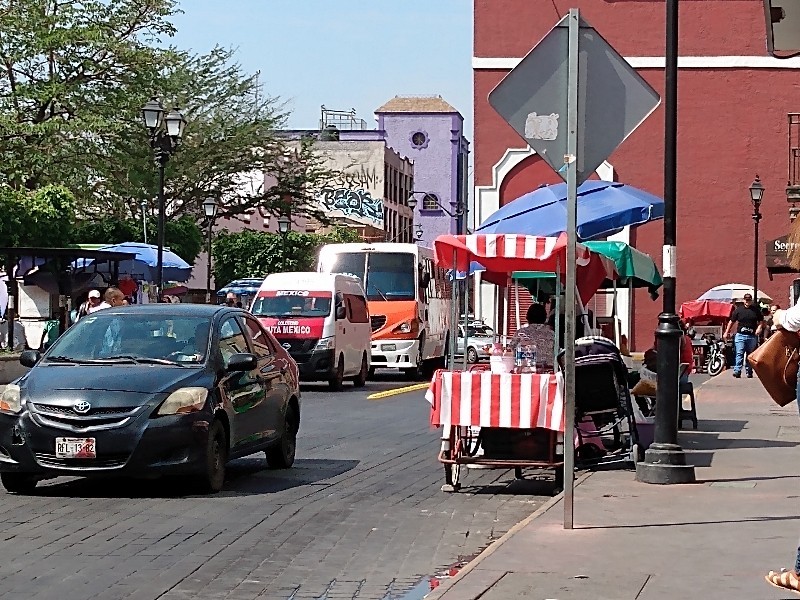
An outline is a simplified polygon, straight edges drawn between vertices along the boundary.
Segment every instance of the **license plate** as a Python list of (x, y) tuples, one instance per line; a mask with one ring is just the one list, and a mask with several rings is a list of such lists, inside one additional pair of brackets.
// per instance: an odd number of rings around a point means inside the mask
[(55, 453), (57, 458), (80, 458), (91, 459), (96, 458), (96, 442), (95, 438), (64, 438), (58, 437), (55, 443)]
[(394, 344), (382, 344), (380, 348), (381, 348), (381, 351), (396, 351), (396, 345)]

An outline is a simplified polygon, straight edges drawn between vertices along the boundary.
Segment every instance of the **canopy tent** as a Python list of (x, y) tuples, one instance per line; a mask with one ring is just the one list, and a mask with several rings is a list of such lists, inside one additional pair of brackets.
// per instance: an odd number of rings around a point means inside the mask
[[(617, 182), (599, 181), (586, 181), (578, 188), (577, 207), (577, 232), (579, 240), (597, 239), (618, 232), (626, 226), (635, 225), (662, 218), (664, 214), (664, 203), (662, 199), (629, 185)], [(541, 187), (508, 203), (484, 220), (474, 233), (481, 234), (519, 234), (543, 236), (556, 236), (566, 231), (567, 211), (567, 184), (560, 183)]]
[[(713, 300), (727, 303), (736, 302), (742, 302), (745, 294), (752, 294), (753, 290), (753, 286), (739, 283), (727, 283), (713, 287), (700, 296), (697, 300)], [(757, 298), (759, 302), (771, 303), (773, 298), (758, 289)]]
[[(132, 278), (147, 281), (156, 281), (157, 259), (157, 246), (136, 242), (125, 242), (119, 244), (103, 246), (98, 250), (109, 252), (121, 252), (134, 255), (128, 259), (121, 261), (118, 268), (119, 275), (127, 275)], [(191, 275), (192, 266), (167, 248), (163, 248), (162, 255), (162, 275), (164, 281), (187, 282)], [(85, 271), (92, 270), (101, 271), (103, 267), (90, 258), (80, 258), (73, 263), (73, 268), (78, 271)]]
[[(518, 235), (473, 234), (469, 235), (441, 235), (434, 242), (435, 259), (438, 266), (466, 272), (473, 260), (485, 268), (482, 278), (493, 283), (505, 286), (516, 271), (530, 271), (558, 273), (564, 278), (566, 271), (567, 236), (563, 233), (557, 237), (545, 237)], [(612, 280), (617, 277), (613, 263), (582, 244), (577, 244), (577, 279), (576, 284), (581, 301), (585, 304), (607, 279)]]
[(690, 319), (694, 320), (703, 319), (728, 319), (732, 311), (733, 307), (731, 303), (711, 300), (695, 300), (682, 303), (679, 309), (679, 316), (686, 320)]

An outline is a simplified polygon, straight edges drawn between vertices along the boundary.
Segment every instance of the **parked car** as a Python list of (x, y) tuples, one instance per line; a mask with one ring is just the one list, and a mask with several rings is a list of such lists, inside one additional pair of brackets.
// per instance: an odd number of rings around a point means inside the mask
[(471, 364), (477, 363), (483, 360), (488, 360), (490, 355), (487, 347), (493, 343), (495, 334), (492, 328), (481, 322), (474, 322), (469, 325), (465, 334), (465, 328), (463, 324), (459, 325), (456, 352), (456, 356), (463, 356), (466, 348), (467, 356), (467, 362)]
[(328, 381), (330, 388), (335, 391), (341, 390), (344, 379), (351, 379), (356, 387), (364, 387), (371, 366), (370, 349), (372, 331), (365, 293), (358, 278), (350, 275), (310, 272), (273, 273), (265, 278), (251, 306), (251, 312), (271, 332), (298, 363), (301, 380), (306, 381)]
[(264, 450), (270, 467), (291, 468), (295, 457), (296, 437), (300, 422), (300, 398), (297, 364), (248, 311), (224, 306), (187, 304), (152, 304), (108, 308), (84, 317), (64, 333), (43, 355), (33, 349), (22, 354), (19, 362), (32, 369), (0, 394), (0, 480), (9, 493), (30, 493), (40, 479), (58, 475), (86, 476), (109, 475), (189, 475), (204, 491), (217, 492), (223, 487), (226, 461)]

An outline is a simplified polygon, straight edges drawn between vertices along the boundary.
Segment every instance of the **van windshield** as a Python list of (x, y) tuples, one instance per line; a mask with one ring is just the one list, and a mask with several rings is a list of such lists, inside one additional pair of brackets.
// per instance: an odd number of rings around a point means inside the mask
[(310, 295), (261, 296), (256, 298), (251, 311), (253, 315), (260, 317), (293, 317), (297, 318), (308, 317), (327, 317), (331, 311), (331, 296), (318, 296)]

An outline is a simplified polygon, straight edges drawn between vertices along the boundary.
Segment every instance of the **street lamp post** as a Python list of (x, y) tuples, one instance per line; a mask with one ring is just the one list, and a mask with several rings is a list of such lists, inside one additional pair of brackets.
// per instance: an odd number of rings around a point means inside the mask
[(217, 212), (217, 201), (213, 198), (207, 198), (203, 203), (203, 208), (207, 223), (207, 265), (206, 300), (207, 305), (211, 303), (211, 287), (212, 265), (212, 233), (213, 225)]
[(684, 451), (678, 444), (678, 414), (680, 407), (679, 384), (679, 353), (682, 334), (676, 309), (676, 272), (677, 204), (678, 46), (679, 37), (678, 0), (666, 0), (665, 95), (664, 109), (665, 117), (664, 192), (665, 212), (664, 216), (663, 277), (663, 306), (656, 331), (657, 351), (657, 390), (654, 441), (646, 451), (644, 461), (636, 463), (636, 480), (653, 484), (674, 484), (695, 482), (694, 465), (687, 465)]
[(147, 207), (148, 205), (147, 200), (143, 199), (140, 203), (141, 212), (142, 212), (143, 229), (144, 243), (147, 244)]
[(278, 226), (279, 232), (282, 237), (282, 271), (286, 272), (286, 243), (289, 232), (291, 228), (291, 221), (289, 217), (282, 215), (278, 220)]
[(762, 217), (760, 210), (761, 203), (765, 189), (760, 180), (757, 174), (755, 179), (749, 188), (751, 201), (753, 208), (753, 212), (752, 216), (754, 223), (754, 256), (753, 279), (753, 296), (756, 307), (759, 307), (758, 286), (758, 271), (759, 231), (759, 223)]
[(157, 259), (156, 286), (157, 296), (160, 300), (163, 289), (163, 250), (165, 243), (165, 168), (170, 158), (177, 150), (186, 125), (186, 120), (178, 109), (174, 108), (165, 115), (164, 107), (158, 99), (154, 97), (145, 104), (141, 110), (143, 122), (150, 132), (150, 145), (154, 152), (156, 164), (159, 170), (158, 221)]

